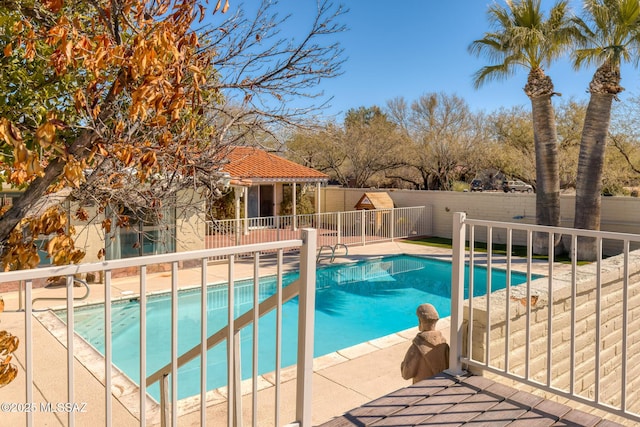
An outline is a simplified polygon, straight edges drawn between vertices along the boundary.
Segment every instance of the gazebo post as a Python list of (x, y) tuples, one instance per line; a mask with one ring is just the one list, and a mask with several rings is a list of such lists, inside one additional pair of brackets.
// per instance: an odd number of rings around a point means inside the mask
[(243, 223), (244, 223), (243, 231), (244, 235), (248, 235), (249, 234), (248, 227), (248, 187), (244, 187), (243, 189), (244, 211), (244, 219)]
[(238, 245), (240, 244), (240, 235), (241, 231), (240, 222), (240, 197), (244, 192), (244, 188), (240, 191), (238, 187), (235, 187), (234, 190), (235, 214), (235, 225), (234, 229), (235, 237), (235, 244)]
[[(273, 193), (272, 202), (272, 214), (274, 218), (274, 226), (279, 230), (280, 228), (280, 214), (281, 214), (278, 208), (279, 206), (277, 202), (278, 202), (277, 184), (274, 182), (272, 185), (272, 195)], [(279, 231), (278, 232), (278, 241), (279, 239)]]
[(319, 215), (321, 212), (320, 194), (321, 186), (321, 182), (319, 181), (317, 182), (316, 183), (316, 211)]
[(292, 182), (292, 213), (293, 217), (292, 222), (292, 227), (293, 231), (297, 230), (297, 193), (296, 189), (297, 185), (296, 182)]
[(320, 197), (321, 182), (317, 180), (316, 185), (316, 198), (315, 196), (316, 202), (316, 215), (317, 219), (316, 224), (316, 229), (320, 228), (320, 213), (321, 208)]

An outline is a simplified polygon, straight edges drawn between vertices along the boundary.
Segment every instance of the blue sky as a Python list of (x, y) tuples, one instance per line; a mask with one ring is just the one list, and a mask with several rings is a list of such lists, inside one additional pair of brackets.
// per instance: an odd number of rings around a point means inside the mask
[[(401, 2), (373, 0), (349, 0), (342, 3), (350, 10), (341, 20), (349, 30), (336, 36), (343, 48), (346, 60), (341, 76), (324, 81), (320, 87), (326, 98), (333, 97), (330, 108), (324, 111), (326, 115), (336, 114), (339, 118), (350, 108), (375, 105), (382, 106), (391, 98), (402, 97), (411, 102), (424, 93), (441, 91), (463, 97), (474, 111), (491, 111), (504, 107), (531, 104), (522, 89), (526, 82), (526, 70), (521, 71), (506, 80), (489, 82), (477, 90), (473, 88), (472, 74), (488, 62), (470, 55), (467, 50), (469, 44), (489, 30), (486, 12), (487, 6), (494, 0), (464, 0), (452, 1), (430, 0), (405, 0)], [(595, 69), (591, 68), (575, 72), (567, 59), (545, 71), (553, 79), (556, 91), (562, 93), (562, 99), (574, 98), (588, 100), (587, 87)], [(282, 0), (280, 6), (292, 13), (289, 31), (302, 34), (308, 27), (316, 0)], [(626, 88), (620, 98), (628, 97), (639, 92), (640, 82), (640, 71), (626, 66), (622, 72), (622, 86)], [(576, 13), (582, 2), (572, 0)]]

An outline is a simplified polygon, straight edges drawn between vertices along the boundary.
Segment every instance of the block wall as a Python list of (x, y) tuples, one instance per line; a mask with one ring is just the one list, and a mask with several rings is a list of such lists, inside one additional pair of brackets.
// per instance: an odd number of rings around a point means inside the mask
[[(364, 192), (387, 191), (397, 207), (428, 206), (432, 208), (431, 226), (433, 236), (451, 238), (453, 212), (465, 212), (469, 218), (528, 224), (535, 224), (535, 213), (536, 195), (523, 193), (485, 192), (460, 192), (438, 191), (349, 189), (337, 187), (323, 187), (322, 212), (351, 211)], [(602, 197), (601, 230), (609, 231), (640, 234), (640, 198), (628, 197)], [(561, 199), (561, 226), (572, 228), (575, 209), (575, 196), (563, 195)], [(502, 230), (494, 230), (493, 241), (497, 243), (506, 243), (506, 232)], [(526, 244), (526, 234), (514, 234), (514, 244)], [(620, 248), (605, 241), (605, 246), (610, 253), (620, 253)], [(482, 230), (477, 230), (476, 240), (487, 240)]]
[[(551, 299), (548, 290), (548, 278), (532, 281), (532, 294), (538, 297), (537, 301), (527, 303), (525, 290), (513, 287), (508, 301), (504, 290), (492, 293), (488, 311), (486, 297), (474, 298), (473, 317), (472, 358), (482, 362), (486, 361), (487, 335), (487, 312), (490, 313), (489, 359), (491, 366), (502, 369), (519, 376), (525, 377), (525, 361), (529, 359), (529, 378), (545, 385), (549, 374), (552, 387), (568, 391), (571, 383), (570, 369), (572, 362), (575, 369), (573, 384), (575, 393), (592, 400), (596, 392), (596, 370), (600, 369), (599, 393), (600, 401), (615, 406), (620, 406), (622, 385), (626, 383), (627, 409), (636, 413), (640, 412), (640, 256), (636, 253), (631, 257), (634, 268), (630, 275), (627, 293), (627, 326), (626, 343), (623, 339), (623, 322), (624, 278), (621, 255), (603, 261), (600, 297), (600, 340), (596, 340), (597, 321), (596, 314), (598, 295), (594, 265), (581, 267), (577, 278), (574, 306), (571, 275), (561, 275), (553, 279)], [(551, 369), (546, 368), (549, 344), (551, 348)], [(596, 348), (600, 349), (599, 369), (596, 365)], [(626, 374), (623, 379), (623, 358), (627, 359)], [(469, 307), (465, 311), (465, 324), (469, 322)], [(552, 319), (549, 324), (549, 301), (551, 301)], [(527, 321), (527, 305), (532, 308)], [(551, 343), (547, 340), (551, 329)], [(507, 326), (506, 317), (512, 319)], [(572, 348), (572, 333), (575, 337)], [(572, 317), (573, 306), (576, 313)]]

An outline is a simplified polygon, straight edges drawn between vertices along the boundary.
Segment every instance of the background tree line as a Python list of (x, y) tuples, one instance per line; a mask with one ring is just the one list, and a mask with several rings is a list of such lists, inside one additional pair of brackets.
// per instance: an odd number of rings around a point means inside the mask
[[(488, 112), (473, 112), (461, 97), (443, 93), (426, 93), (414, 100), (396, 98), (388, 101), (385, 106), (356, 107), (348, 111), (343, 122), (313, 123), (305, 129), (299, 129), (285, 140), (285, 155), (290, 159), (328, 174), (335, 183), (348, 187), (384, 187), (437, 190), (463, 190), (473, 178), (499, 172), (510, 178), (520, 179), (536, 187), (536, 173), (535, 152), (531, 114), (524, 106)], [(602, 193), (606, 195), (629, 195), (632, 187), (640, 186), (640, 97), (633, 97), (617, 104), (607, 143)], [(556, 105), (560, 182), (561, 190), (571, 192), (576, 186), (579, 145), (587, 104), (570, 99), (559, 101)]]
[[(559, 94), (544, 69), (567, 55), (576, 69), (594, 67), (595, 71), (588, 87), (589, 100), (583, 114), (574, 184), (576, 189), (574, 228), (596, 230), (600, 228), (600, 200), (603, 192), (609, 192), (607, 185), (616, 187), (618, 183), (605, 174), (607, 163), (607, 140), (619, 131), (612, 126), (614, 102), (624, 89), (621, 85), (621, 63), (637, 63), (640, 46), (640, 3), (636, 0), (584, 0), (579, 14), (574, 13), (567, 0), (559, 0), (543, 9), (541, 0), (516, 0), (490, 4), (487, 9), (488, 29), (482, 36), (469, 44), (469, 53), (487, 59), (488, 64), (475, 71), (473, 82), (477, 88), (492, 80), (502, 80), (512, 76), (518, 68), (527, 70), (527, 80), (523, 90), (531, 104), (530, 122), (532, 132), (529, 138), (526, 126), (513, 129), (505, 121), (498, 132), (489, 134), (493, 141), (511, 133), (509, 142), (515, 143), (525, 165), (510, 174), (526, 173), (528, 160), (532, 157), (526, 141), (532, 139), (536, 193), (536, 225), (560, 226), (560, 148), (564, 141), (558, 131), (558, 116), (554, 110), (552, 98)], [(427, 95), (411, 104), (410, 115), (401, 100), (389, 105), (393, 117), (413, 144), (432, 154), (427, 170), (419, 158), (405, 158), (405, 163), (428, 177), (425, 188), (436, 187), (446, 189), (451, 187), (449, 176), (453, 174), (463, 175), (469, 171), (466, 164), (455, 164), (448, 154), (453, 151), (469, 152), (467, 145), (477, 134), (467, 135), (463, 126), (455, 135), (455, 142), (444, 144), (451, 136), (446, 132), (461, 124), (448, 114), (447, 102), (437, 102), (437, 96)], [(579, 238), (576, 255), (579, 259), (596, 260), (598, 249), (594, 238)], [(535, 233), (533, 246), (534, 254), (550, 253), (544, 233)], [(618, 146), (629, 167), (634, 164), (622, 146)], [(439, 129), (435, 125), (438, 111), (446, 113), (436, 121), (445, 128)], [(557, 240), (556, 253), (565, 250)], [(461, 112), (466, 108), (459, 106), (455, 110)], [(572, 179), (564, 170), (565, 179)], [(508, 168), (515, 163), (509, 162), (504, 167)]]

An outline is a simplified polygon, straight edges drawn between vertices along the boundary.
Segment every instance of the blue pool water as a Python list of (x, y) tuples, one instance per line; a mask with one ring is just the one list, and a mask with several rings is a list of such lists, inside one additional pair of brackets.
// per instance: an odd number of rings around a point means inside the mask
[[(401, 255), (345, 265), (333, 265), (317, 269), (317, 283), (315, 325), (315, 357), (403, 330), (417, 325), (415, 310), (419, 304), (429, 302), (435, 306), (442, 318), (450, 315), (450, 299), (451, 263), (435, 259)], [(112, 304), (112, 348), (113, 362), (133, 380), (139, 383), (139, 303), (135, 301)], [(147, 376), (170, 362), (170, 295), (149, 297), (147, 304)], [(200, 343), (200, 290), (179, 292), (178, 307), (178, 355)], [(104, 305), (97, 305), (75, 309), (75, 330), (99, 351), (104, 352)], [(271, 312), (259, 321), (259, 372), (263, 373), (275, 370), (275, 312)], [(297, 317), (298, 303), (297, 297), (283, 306), (283, 367), (294, 364), (297, 345)], [(207, 292), (208, 306), (207, 329), (210, 334), (225, 326), (227, 317), (227, 286), (223, 285), (210, 285)], [(222, 343), (208, 352), (208, 389), (213, 389), (226, 384), (226, 344)], [(179, 370), (178, 399), (199, 394), (200, 362), (197, 358)], [(251, 308), (253, 297), (253, 280), (236, 282), (234, 312), (237, 317)], [(241, 331), (242, 367), (243, 376), (251, 377), (252, 329), (248, 327)], [(474, 296), (484, 295), (486, 291), (486, 268), (474, 267)], [(260, 301), (275, 293), (275, 277), (260, 278)], [(492, 273), (492, 291), (506, 288), (506, 272), (495, 269)], [(526, 282), (526, 275), (512, 271), (512, 285)], [(297, 272), (282, 277), (285, 286), (297, 279)], [(157, 382), (147, 390), (157, 399), (160, 393)], [(66, 312), (58, 312), (62, 319), (66, 318)]]

